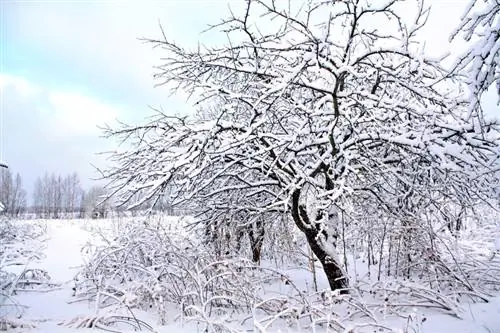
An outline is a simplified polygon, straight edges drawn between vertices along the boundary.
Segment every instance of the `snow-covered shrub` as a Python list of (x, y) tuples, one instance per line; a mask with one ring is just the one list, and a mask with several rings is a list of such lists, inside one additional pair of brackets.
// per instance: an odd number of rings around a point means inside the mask
[[(288, 262), (274, 261), (269, 257), (258, 267), (250, 260), (229, 256), (225, 258), (216, 257), (210, 247), (205, 247), (203, 242), (189, 238), (162, 223), (146, 221), (122, 220), (115, 232), (98, 232), (107, 239), (95, 242), (102, 244), (84, 249), (90, 255), (87, 263), (75, 279), (75, 296), (77, 300), (92, 300), (101, 311), (121, 308), (133, 315), (134, 309), (153, 311), (157, 314), (160, 323), (164, 324), (174, 321), (195, 322), (204, 326), (208, 332), (240, 332), (250, 329), (263, 332), (267, 330), (286, 327), (299, 330), (324, 329), (349, 330), (361, 327), (382, 328), (386, 316), (409, 315), (413, 308), (438, 308), (458, 316), (459, 308), (455, 300), (419, 284), (390, 282), (370, 283), (358, 283), (348, 296), (327, 290), (322, 290), (326, 285), (324, 280), (318, 293), (303, 283), (303, 275), (283, 268), (287, 266), (306, 266), (308, 258), (296, 247), (294, 259)], [(84, 318), (71, 325), (77, 327), (87, 327), (99, 319), (108, 317), (99, 313), (95, 318)], [(305, 241), (296, 238), (298, 248), (306, 245)], [(387, 326), (387, 332), (393, 331)]]
[(41, 259), (42, 254), (40, 253), (41, 245), (38, 239), (46, 233), (46, 226), (42, 223), (32, 223), (24, 221), (14, 221), (2, 216), (0, 219), (0, 292), (4, 292), (12, 283), (13, 279), (18, 279), (26, 276), (32, 279), (44, 276), (44, 273), (40, 271), (31, 271), (31, 273), (25, 270), (21, 272), (17, 272), (13, 267), (26, 265), (30, 261)]
[(46, 233), (46, 225), (43, 221), (39, 221), (31, 223), (23, 221), (19, 221), (10, 219), (5, 216), (0, 216), (0, 238), (2, 241), (1, 245), (5, 246), (8, 244), (12, 244), (18, 241), (24, 241), (35, 240)]
[(343, 241), (346, 245), (348, 267), (353, 280), (374, 283), (384, 283), (397, 280), (401, 283), (412, 283), (424, 288), (429, 288), (445, 296), (462, 298), (466, 296), (467, 300), (481, 301), (498, 292), (500, 285), (500, 258), (496, 253), (495, 242), (500, 236), (498, 225), (499, 213), (483, 204), (473, 211), (461, 213), (458, 208), (449, 220), (442, 217), (444, 206), (440, 206), (441, 210), (420, 210), (419, 215), (398, 220), (389, 218), (390, 216), (368, 211), (360, 211), (346, 218), (346, 235)]
[(2, 327), (8, 328), (23, 327), (23, 324), (11, 320), (9, 317), (13, 315), (17, 317), (22, 313), (22, 307), (11, 297), (17, 293), (27, 289), (52, 287), (54, 285), (50, 282), (50, 278), (45, 270), (31, 268), (27, 265), (33, 261), (39, 260), (42, 255), (40, 252), (42, 244), (40, 238), (46, 233), (46, 226), (41, 222), (14, 221), (2, 216), (0, 219), (0, 331)]
[(276, 215), (265, 220), (265, 229), (263, 224), (254, 223), (250, 223), (242, 217), (240, 221), (233, 221), (223, 224), (216, 224), (206, 220), (197, 220), (191, 224), (198, 226), (194, 230), (197, 239), (203, 240), (203, 245), (218, 258), (238, 257), (247, 258), (257, 264), (262, 260), (273, 261), (276, 266), (294, 262), (296, 261), (297, 257), (301, 257), (300, 248), (298, 244), (300, 236), (296, 234), (294, 227), (286, 217)]
[(78, 296), (92, 298), (100, 308), (113, 304), (120, 304), (147, 309), (153, 308), (160, 315), (161, 321), (166, 321), (169, 307), (175, 306), (182, 310), (183, 316), (192, 316), (199, 312), (209, 311), (214, 315), (240, 313), (243, 309), (250, 310), (253, 303), (257, 301), (257, 291), (263, 277), (252, 271), (253, 264), (246, 260), (214, 260), (213, 253), (188, 239), (178, 235), (173, 235), (163, 228), (142, 223), (122, 223), (120, 234), (108, 244), (91, 249), (92, 256), (82, 272), (77, 278), (76, 292)]
[(128, 329), (132, 328), (136, 331), (143, 331), (143, 329), (151, 332), (155, 332), (151, 326), (145, 322), (136, 318), (116, 315), (95, 315), (93, 316), (78, 316), (67, 321), (59, 323), (58, 325), (73, 328), (97, 328), (105, 331), (114, 332), (121, 332), (115, 329)]

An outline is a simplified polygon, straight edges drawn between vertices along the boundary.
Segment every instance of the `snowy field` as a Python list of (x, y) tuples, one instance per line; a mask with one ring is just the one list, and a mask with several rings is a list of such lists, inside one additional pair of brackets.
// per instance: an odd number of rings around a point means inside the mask
[[(242, 280), (262, 277), (261, 284), (255, 291), (268, 306), (267, 314), (258, 311), (255, 305), (247, 311), (228, 311), (222, 307), (211, 311), (220, 311), (220, 317), (206, 311), (207, 302), (201, 306), (194, 302), (191, 311), (186, 307), (176, 305), (174, 295), (170, 295), (172, 301), (167, 299), (168, 293), (144, 278), (136, 281), (118, 281), (127, 274), (117, 274), (125, 265), (124, 257), (119, 257), (123, 266), (117, 268), (112, 277), (101, 270), (103, 263), (121, 250), (118, 244), (118, 225), (140, 225), (143, 229), (146, 222), (133, 222), (129, 220), (48, 220), (31, 222), (15, 222), (10, 225), (11, 231), (17, 230), (15, 235), (6, 235), (5, 220), (3, 238), (11, 240), (2, 244), (0, 274), (14, 273), (2, 281), (2, 289), (0, 329), (15, 332), (81, 332), (102, 330), (116, 332), (152, 331), (157, 332), (205, 332), (207, 328), (215, 331), (252, 332), (421, 332), (429, 333), (450, 332), (500, 332), (500, 297), (491, 297), (488, 302), (463, 302), (450, 304), (447, 298), (427, 303), (423, 306), (411, 299), (398, 299), (399, 304), (415, 302), (415, 306), (398, 307), (389, 301), (383, 306), (372, 306), (377, 299), (368, 295), (363, 296), (364, 302), (358, 302), (353, 298), (330, 302), (324, 306), (319, 306), (310, 295), (311, 272), (304, 267), (287, 265), (278, 269), (275, 263), (266, 260), (262, 264), (262, 271), (267, 269), (274, 274), (232, 272)], [(324, 316), (328, 316), (326, 309), (330, 306), (332, 316), (344, 313), (329, 325), (324, 324), (317, 313), (316, 323), (304, 325), (305, 320), (297, 313), (284, 313), (290, 310), (282, 305), (284, 310), (280, 313), (271, 309), (285, 294), (290, 297), (290, 305), (299, 292), (306, 299), (302, 304), (309, 304), (311, 313), (322, 311)], [(181, 228), (173, 217), (148, 223), (148, 227), (168, 229), (169, 240), (179, 247), (185, 247), (187, 254), (189, 246), (196, 246), (196, 240), (192, 239), (190, 245), (180, 243), (182, 238), (186, 242)], [(106, 284), (107, 288), (92, 292), (84, 280), (84, 276), (90, 277), (89, 270), (95, 270), (95, 277), (108, 281), (93, 281), (97, 288)], [(195, 293), (184, 276), (179, 276), (179, 280), (170, 283), (179, 283), (178, 296), (188, 293)], [(193, 262), (190, 273), (200, 284), (200, 262)], [(320, 290), (328, 286), (318, 266), (318, 284)], [(157, 296), (151, 297), (150, 311), (146, 307), (148, 289)], [(225, 264), (229, 269), (219, 274), (226, 275), (232, 265), (237, 268), (238, 263), (227, 260)], [(438, 304), (446, 303), (455, 308), (451, 311), (445, 311)], [(229, 297), (234, 297), (233, 304), (239, 302), (237, 293), (231, 291)], [(319, 292), (322, 298), (344, 297)], [(172, 253), (172, 265), (182, 266), (174, 257), (178, 254)], [(108, 249), (110, 245), (114, 248), (103, 255), (98, 249)], [(111, 290), (111, 285), (123, 287), (123, 291)], [(101, 253), (100, 262), (95, 263), (96, 253)], [(127, 248), (131, 257), (135, 245)], [(182, 290), (181, 280), (185, 283), (186, 290)], [(354, 308), (358, 308), (357, 313), (348, 313)], [(165, 250), (173, 245), (165, 243)], [(149, 267), (156, 267), (153, 261)]]

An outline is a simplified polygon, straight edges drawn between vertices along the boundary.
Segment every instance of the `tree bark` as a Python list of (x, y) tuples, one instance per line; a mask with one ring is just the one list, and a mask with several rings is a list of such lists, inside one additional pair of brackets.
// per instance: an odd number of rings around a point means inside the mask
[(327, 232), (322, 228), (320, 223), (316, 221), (311, 221), (304, 206), (300, 204), (300, 188), (292, 193), (292, 216), (294, 221), (297, 226), (305, 235), (311, 250), (321, 263), (324, 271), (329, 283), (331, 290), (338, 290), (343, 294), (348, 292), (348, 279), (341, 266), (340, 262), (336, 259), (337, 257), (336, 253), (331, 253), (336, 246), (336, 238), (329, 236)]
[(254, 224), (249, 226), (248, 231), (249, 238), (252, 252), (252, 258), (253, 262), (259, 265), (261, 260), (261, 253), (264, 237), (265, 231), (263, 221), (259, 218)]
[[(315, 232), (307, 232), (306, 235), (307, 240), (311, 249), (315, 255), (321, 263), (324, 271), (329, 283), (331, 290), (340, 290), (340, 293), (347, 293), (348, 283), (348, 279), (345, 275), (343, 271), (339, 262), (332, 255), (322, 246), (318, 240), (317, 233)], [(333, 243), (332, 246), (336, 246)]]

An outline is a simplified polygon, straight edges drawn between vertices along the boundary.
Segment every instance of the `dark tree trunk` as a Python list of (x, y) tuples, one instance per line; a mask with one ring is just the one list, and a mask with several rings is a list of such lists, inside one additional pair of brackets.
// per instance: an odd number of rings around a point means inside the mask
[(237, 227), (236, 230), (236, 246), (235, 244), (236, 249), (236, 253), (240, 253), (241, 250), (242, 240), (245, 234), (245, 227)]
[(260, 264), (261, 258), (261, 253), (264, 237), (265, 231), (263, 221), (259, 219), (254, 224), (249, 226), (248, 231), (249, 238), (252, 252), (252, 259), (255, 264)]
[(312, 251), (321, 263), (324, 271), (329, 283), (331, 290), (340, 290), (341, 293), (347, 293), (348, 284), (348, 280), (343, 271), (339, 263), (319, 244), (317, 234), (316, 232), (306, 233), (306, 237), (309, 245)]
[(334, 258), (338, 257), (333, 253), (329, 253), (325, 244), (329, 244), (329, 248), (335, 248), (336, 244), (336, 238), (329, 235), (326, 231), (321, 228), (321, 224), (317, 221), (312, 221), (308, 216), (305, 207), (300, 204), (300, 190), (295, 190), (292, 196), (292, 216), (294, 221), (297, 226), (305, 235), (311, 250), (321, 263), (329, 283), (331, 290), (339, 290), (341, 294), (347, 293), (348, 283), (348, 279), (343, 270), (340, 263)]
[(257, 246), (252, 246), (252, 258), (253, 262), (259, 265), (260, 265), (261, 255), (261, 246), (259, 245), (255, 245)]

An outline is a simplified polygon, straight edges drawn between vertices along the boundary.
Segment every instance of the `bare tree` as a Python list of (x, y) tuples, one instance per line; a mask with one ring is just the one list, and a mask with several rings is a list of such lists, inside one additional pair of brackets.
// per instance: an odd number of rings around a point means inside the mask
[(35, 212), (39, 217), (54, 218), (58, 218), (74, 216), (76, 212), (80, 210), (82, 190), (77, 172), (64, 176), (51, 173), (45, 172), (44, 176), (37, 178), (34, 185), (33, 198), (33, 204)]
[(16, 173), (14, 184), (14, 188), (12, 201), (11, 208), (11, 214), (14, 216), (20, 216), (25, 210), (27, 206), (27, 194), (25, 189), (23, 188), (22, 179), (19, 173)]
[(41, 177), (37, 177), (34, 184), (33, 191), (33, 210), (37, 217), (42, 217), (43, 211), (43, 186)]
[[(402, 222), (410, 211), (418, 224), (418, 211), (426, 208), (411, 203), (424, 199), (465, 197), (464, 203), (487, 199), (498, 169), (499, 145), (499, 124), (493, 121), (477, 123), (478, 114), (460, 102), (457, 79), (441, 67), (439, 60), (426, 58), (415, 41), (416, 32), (425, 24), (427, 12), (420, 1), (414, 1), (416, 15), (413, 22), (406, 22), (399, 13), (410, 5), (401, 1), (310, 1), (299, 7), (293, 2), (250, 0), (241, 16), (233, 15), (217, 26), (229, 36), (227, 46), (187, 50), (165, 38), (151, 41), (164, 52), (163, 62), (156, 77), (167, 86), (190, 93), (197, 106), (216, 106), (213, 119), (168, 116), (161, 112), (148, 124), (107, 129), (107, 134), (128, 142), (132, 148), (112, 156), (117, 164), (106, 173), (113, 193), (123, 204), (140, 191), (144, 194), (141, 203), (161, 195), (167, 186), (175, 188), (174, 202), (185, 205), (209, 201), (213, 220), (222, 212), (243, 212), (249, 221), (270, 212), (287, 215), (304, 234), (314, 254), (322, 264), (331, 288), (345, 290), (348, 286), (348, 279), (337, 254), (341, 213), (347, 206), (354, 207), (369, 203), (374, 211), (381, 211)], [(252, 197), (252, 193), (266, 193), (266, 198)]]
[(24, 188), (23, 189), (22, 179), (19, 173), (17, 173), (14, 179), (10, 170), (11, 169), (1, 169), (0, 182), (0, 187), (1, 191), (0, 196), (0, 202), (2, 202), (4, 207), (3, 212), (11, 216), (16, 217), (23, 213), (26, 208), (26, 192)]
[(6, 213), (10, 213), (10, 208), (12, 205), (13, 183), (12, 175), (10, 171), (10, 169), (1, 169), (1, 175), (0, 173), (1, 179), (1, 185), (0, 202), (2, 202), (4, 206), (4, 210)]
[(81, 204), (80, 202), (81, 198), (82, 189), (78, 175), (75, 171), (74, 173), (66, 177), (67, 187), (67, 202), (66, 206), (70, 212), (75, 213), (79, 208)]
[[(4, 206), (3, 202), (0, 201), (0, 213), (2, 213), (5, 209), (5, 204)], [(6, 168), (7, 170), (8, 166), (4, 163), (0, 162), (0, 168)]]

